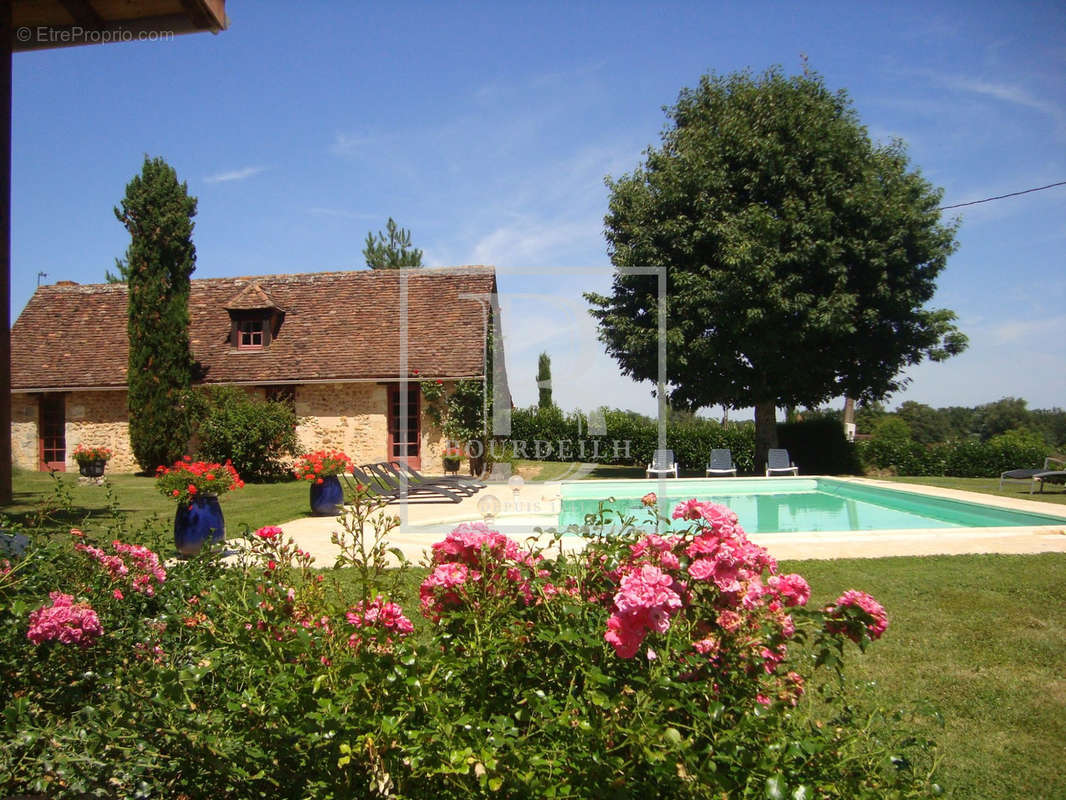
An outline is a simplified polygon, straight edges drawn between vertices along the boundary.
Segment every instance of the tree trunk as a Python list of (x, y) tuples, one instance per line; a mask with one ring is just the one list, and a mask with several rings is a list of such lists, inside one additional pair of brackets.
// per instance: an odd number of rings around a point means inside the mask
[(855, 400), (849, 397), (845, 397), (845, 402), (843, 414), (843, 425), (846, 438), (850, 441), (854, 441), (856, 429), (855, 424)]
[(855, 398), (845, 397), (845, 402), (843, 414), (843, 421), (845, 425), (850, 424), (854, 424), (855, 420)]
[(756, 403), (755, 408), (755, 469), (757, 476), (765, 473), (767, 461), (768, 450), (777, 447), (776, 410), (775, 402), (773, 400)]

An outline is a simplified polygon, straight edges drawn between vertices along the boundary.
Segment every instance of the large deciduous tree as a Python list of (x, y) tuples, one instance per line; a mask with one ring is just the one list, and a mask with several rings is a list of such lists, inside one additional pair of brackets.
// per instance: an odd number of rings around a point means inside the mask
[(185, 452), (191, 425), (182, 401), (191, 384), (193, 364), (188, 336), (190, 277), (195, 268), (196, 251), (191, 238), (197, 199), (188, 195), (186, 183), (179, 183), (175, 170), (161, 158), (146, 158), (141, 172), (128, 183), (124, 199), (115, 214), (132, 236), (120, 271), (128, 283), (128, 334), (129, 338), (128, 397), (130, 441), (135, 458), (145, 471), (173, 462)]
[(395, 269), (405, 267), (422, 267), (422, 250), (411, 246), (410, 232), (406, 229), (399, 228), (394, 220), (390, 217), (387, 222), (386, 231), (376, 234), (368, 233), (363, 253), (368, 267), (375, 269)]
[[(941, 193), (909, 167), (903, 143), (873, 144), (844, 91), (830, 92), (816, 73), (791, 77), (773, 68), (762, 75), (703, 76), (697, 88), (682, 90), (659, 148), (648, 148), (645, 159), (632, 173), (607, 182), (611, 193), (605, 224), (611, 262), (617, 266), (667, 266), (667, 381), (672, 406), (695, 408), (718, 404), (755, 408), (757, 466), (776, 442), (776, 407), (815, 406), (836, 395), (874, 401), (902, 387), (901, 369), (928, 357), (937, 361), (962, 351), (967, 344), (950, 311), (925, 308), (954, 244), (955, 223), (943, 224), (938, 209)], [(608, 353), (636, 380), (657, 379), (657, 277), (617, 272), (610, 296), (587, 294)]]

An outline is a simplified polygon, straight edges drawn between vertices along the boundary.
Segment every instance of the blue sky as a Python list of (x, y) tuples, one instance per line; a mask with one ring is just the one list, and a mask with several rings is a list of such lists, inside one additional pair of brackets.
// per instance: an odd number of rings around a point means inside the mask
[[(112, 211), (146, 154), (165, 157), (198, 198), (196, 278), (362, 268), (363, 239), (391, 216), (410, 230), (428, 265), (493, 264), (499, 272), (508, 368), (516, 404), (534, 403), (537, 354), (545, 349), (552, 357), (556, 401), (566, 409), (609, 405), (654, 413), (651, 385), (625, 380), (597, 342), (581, 291), (607, 291), (611, 279), (602, 223), (608, 197), (603, 177), (632, 171), (666, 124), (662, 108), (705, 73), (780, 66), (798, 72), (803, 54), (832, 89), (845, 88), (874, 139), (904, 138), (914, 166), (943, 190), (949, 205), (1066, 180), (1066, 18), (1060, 3), (705, 3), (369, 3), (229, 0), (230, 29), (220, 34), (16, 54), (14, 69), (12, 212), (12, 315), (17, 316), (40, 281), (101, 282), (129, 242)], [(1033, 409), (1066, 405), (1066, 186), (960, 210), (959, 249), (941, 276), (934, 306), (954, 309), (972, 345), (961, 357), (911, 370), (912, 384), (887, 404), (976, 405), (1010, 395), (1025, 397)]]

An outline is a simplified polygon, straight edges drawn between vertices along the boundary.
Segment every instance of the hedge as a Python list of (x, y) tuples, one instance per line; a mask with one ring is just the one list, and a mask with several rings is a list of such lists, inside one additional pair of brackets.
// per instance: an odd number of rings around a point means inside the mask
[(866, 469), (889, 469), (900, 475), (939, 477), (996, 477), (1008, 470), (1042, 466), (1051, 449), (1035, 442), (1018, 440), (1008, 436), (999, 436), (984, 442), (973, 440), (962, 440), (926, 445), (911, 441), (901, 442), (886, 442), (875, 439), (859, 443), (858, 452), (860, 460)]
[[(546, 408), (531, 407), (512, 410), (511, 442), (523, 442), (524, 451), (510, 452), (510, 456), (546, 460), (582, 460), (608, 464), (643, 465), (650, 461), (658, 441), (657, 421), (628, 411), (610, 410), (604, 413), (606, 433), (590, 437), (587, 416), (579, 412), (566, 414), (556, 407)], [(681, 470), (703, 472), (713, 448), (729, 448), (739, 474), (754, 474), (754, 426), (750, 423), (721, 424), (713, 420), (686, 419), (667, 423), (667, 447), (673, 449)], [(835, 420), (816, 419), (778, 426), (779, 439), (804, 474), (852, 474), (861, 470), (853, 446), (846, 441), (841, 423)], [(566, 451), (560, 456), (560, 441), (566, 442)], [(535, 449), (534, 442), (546, 443)]]

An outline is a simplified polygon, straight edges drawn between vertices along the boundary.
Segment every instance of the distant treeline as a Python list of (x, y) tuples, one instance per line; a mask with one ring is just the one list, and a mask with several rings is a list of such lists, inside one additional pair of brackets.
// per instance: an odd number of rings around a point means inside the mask
[[(905, 424), (908, 438), (923, 445), (970, 439), (986, 442), (994, 437), (1009, 431), (1020, 430), (1036, 434), (1052, 447), (1066, 446), (1066, 410), (1057, 407), (1050, 409), (1028, 409), (1026, 399), (1007, 397), (997, 401), (973, 407), (956, 406), (939, 408), (908, 400), (891, 413), (880, 403), (857, 407), (855, 418), (858, 433), (874, 435), (885, 419), (895, 419)], [(803, 419), (826, 417), (843, 420), (843, 410), (824, 408), (798, 412), (797, 416)]]

